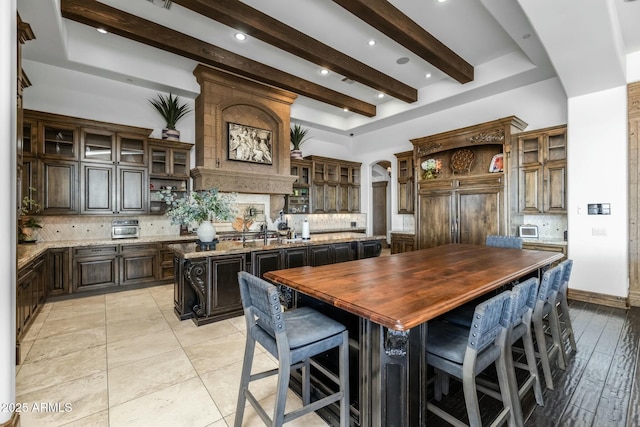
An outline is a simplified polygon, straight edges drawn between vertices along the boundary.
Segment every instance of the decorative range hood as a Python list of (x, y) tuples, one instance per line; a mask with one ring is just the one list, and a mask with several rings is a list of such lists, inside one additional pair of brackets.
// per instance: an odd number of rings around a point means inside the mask
[[(292, 185), (296, 178), (290, 174), (290, 106), (297, 97), (294, 93), (269, 86), (207, 66), (198, 65), (194, 72), (201, 89), (195, 103), (196, 125), (195, 159), (196, 165), (191, 171), (195, 190), (215, 187), (225, 192), (264, 194), (279, 196), (280, 201), (271, 210), (280, 209), (284, 202), (284, 195), (292, 193)], [(254, 148), (238, 148), (239, 140), (251, 139)], [(257, 156), (245, 155), (248, 150), (256, 150)]]

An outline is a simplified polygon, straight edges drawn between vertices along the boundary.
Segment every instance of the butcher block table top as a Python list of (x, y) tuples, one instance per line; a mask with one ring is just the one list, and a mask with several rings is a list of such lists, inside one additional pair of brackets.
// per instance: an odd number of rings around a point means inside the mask
[(315, 267), (303, 267), (267, 272), (264, 277), (276, 283), (284, 285), (329, 304), (393, 330), (406, 331), (495, 289), (562, 258), (563, 253), (547, 251), (510, 249), (461, 244), (450, 244), (432, 248), (386, 256)]

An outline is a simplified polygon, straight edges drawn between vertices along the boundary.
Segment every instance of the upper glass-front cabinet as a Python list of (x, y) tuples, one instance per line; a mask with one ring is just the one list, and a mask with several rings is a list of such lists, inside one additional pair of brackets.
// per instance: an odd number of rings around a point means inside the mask
[(77, 159), (77, 128), (72, 126), (49, 123), (42, 123), (42, 145), (40, 152), (46, 157), (69, 159)]
[(117, 133), (109, 131), (97, 129), (82, 129), (82, 148), (81, 161), (87, 161), (105, 163), (115, 163), (139, 166), (144, 166), (146, 163), (146, 138), (139, 135)]

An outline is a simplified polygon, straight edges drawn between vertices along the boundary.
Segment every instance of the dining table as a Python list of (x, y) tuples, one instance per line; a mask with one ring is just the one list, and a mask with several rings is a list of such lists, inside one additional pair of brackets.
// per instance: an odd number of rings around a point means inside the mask
[(315, 267), (302, 267), (271, 271), (264, 274), (263, 278), (358, 318), (357, 331), (350, 330), (350, 339), (357, 343), (357, 372), (358, 384), (351, 384), (357, 391), (357, 407), (352, 409), (352, 424), (361, 426), (414, 427), (426, 426), (427, 379), (426, 342), (429, 321), (464, 304), (501, 289), (518, 280), (534, 274), (540, 276), (544, 268), (562, 259), (564, 255), (558, 252), (504, 248), (464, 244), (448, 244), (440, 246), (397, 254)]

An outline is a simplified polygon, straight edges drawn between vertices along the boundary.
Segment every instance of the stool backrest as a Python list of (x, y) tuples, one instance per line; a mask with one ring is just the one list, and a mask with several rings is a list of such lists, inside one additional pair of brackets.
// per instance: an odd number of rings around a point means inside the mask
[(511, 248), (522, 249), (522, 238), (515, 236), (507, 236), (491, 235), (486, 236), (486, 241), (485, 245), (494, 247)]
[(249, 329), (256, 324), (275, 339), (277, 333), (285, 332), (285, 326), (277, 287), (268, 282), (246, 272), (239, 272), (238, 275), (241, 297), (247, 323)]
[(558, 264), (563, 267), (563, 271), (562, 278), (560, 283), (559, 288), (562, 292), (566, 294), (566, 291), (568, 287), (568, 283), (571, 275), (573, 260), (569, 259), (568, 259)]
[(468, 345), (479, 353), (484, 349), (495, 342), (498, 335), (502, 332), (503, 328), (507, 327), (504, 316), (506, 311), (506, 306), (510, 298), (510, 291), (506, 291), (487, 300), (479, 304), (476, 308), (473, 317), (469, 336)]
[(509, 306), (509, 324), (514, 327), (522, 323), (524, 317), (526, 319), (527, 312), (532, 313), (535, 306), (536, 300), (538, 293), (538, 286), (539, 282), (536, 277), (532, 277), (523, 282), (516, 285), (511, 289), (511, 298)]
[(559, 288), (562, 277), (563, 270), (561, 265), (559, 264), (556, 266), (548, 269), (544, 274), (539, 288), (537, 300), (543, 303), (548, 302), (555, 302), (555, 296)]

